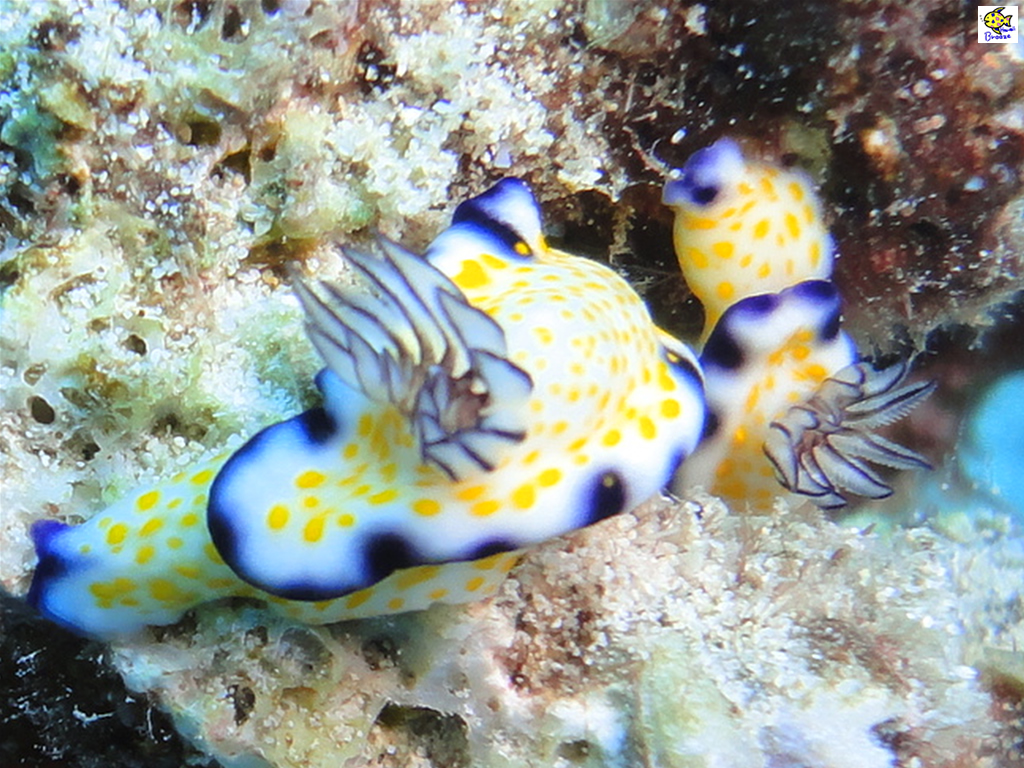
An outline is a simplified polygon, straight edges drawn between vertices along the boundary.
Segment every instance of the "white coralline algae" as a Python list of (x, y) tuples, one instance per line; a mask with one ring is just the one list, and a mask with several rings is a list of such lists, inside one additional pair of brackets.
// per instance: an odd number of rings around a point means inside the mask
[[(158, 692), (183, 728), (229, 765), (259, 756), (274, 766), (334, 765), (351, 758), (361, 765), (380, 758), (389, 743), (424, 749), (414, 734), (431, 712), (431, 753), (455, 754), (472, 766), (622, 765), (705, 766), (889, 766), (914, 756), (924, 765), (947, 765), (982, 754), (994, 744), (989, 698), (963, 660), (977, 616), (960, 616), (965, 599), (986, 589), (980, 582), (958, 584), (949, 567), (958, 547), (922, 530), (884, 540), (830, 524), (816, 512), (795, 513), (780, 505), (771, 516), (735, 515), (714, 498), (702, 497), (679, 505), (655, 502), (531, 551), (492, 601), (325, 627), (296, 627), (251, 609), (201, 608), (189, 628), (115, 647), (115, 661), (133, 687)], [(1005, 579), (1012, 572), (994, 567), (986, 579)]]

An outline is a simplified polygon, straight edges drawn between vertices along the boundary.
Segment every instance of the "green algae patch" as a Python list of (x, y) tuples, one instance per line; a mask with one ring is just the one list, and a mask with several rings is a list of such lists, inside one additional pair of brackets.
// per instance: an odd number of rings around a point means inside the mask
[(94, 109), (87, 102), (80, 88), (77, 84), (61, 80), (50, 84), (40, 89), (38, 95), (40, 105), (63, 122), (85, 131), (95, 130), (96, 120)]

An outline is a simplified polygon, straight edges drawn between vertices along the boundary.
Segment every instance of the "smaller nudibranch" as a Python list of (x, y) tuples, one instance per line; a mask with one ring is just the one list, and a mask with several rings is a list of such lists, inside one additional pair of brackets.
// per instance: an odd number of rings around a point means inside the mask
[(770, 424), (785, 413), (786, 409), (810, 396), (829, 376), (852, 363), (857, 355), (851, 339), (839, 329), (840, 297), (830, 282), (810, 279), (778, 292), (749, 296), (727, 309), (711, 334), (700, 358), (708, 385), (707, 396), (710, 417), (701, 444), (679, 472), (678, 487), (700, 485), (737, 506), (767, 512), (781, 490), (774, 471), (763, 452)]
[(199, 603), (232, 596), (261, 599), (277, 612), (313, 624), (421, 609), (436, 602), (463, 603), (494, 593), (524, 547), (629, 510), (668, 484), (679, 464), (696, 446), (705, 417), (702, 375), (691, 351), (656, 327), (638, 294), (609, 267), (549, 248), (543, 237), (539, 209), (526, 184), (508, 178), (487, 192), (458, 206), (451, 226), (434, 241), (424, 258), (382, 240), (379, 255), (345, 251), (357, 285), (295, 283), (311, 340), (327, 365), (316, 379), (324, 404), (260, 432), (231, 456), (222, 455), (153, 487), (134, 492), (78, 527), (45, 520), (33, 529), (39, 562), (28, 598), (44, 615), (78, 632), (105, 638), (171, 622)]
[(829, 279), (834, 258), (834, 243), (824, 224), (822, 208), (808, 175), (796, 170), (785, 170), (763, 162), (747, 160), (735, 140), (724, 138), (695, 153), (664, 187), (663, 202), (675, 210), (674, 241), (677, 257), (688, 286), (705, 307), (705, 340), (728, 307), (751, 295), (778, 292), (802, 280)]
[(679, 472), (674, 486), (679, 492), (700, 484), (739, 510), (769, 511), (782, 490), (808, 497), (824, 509), (842, 507), (850, 495), (881, 499), (892, 491), (867, 463), (901, 469), (929, 466), (922, 456), (873, 434), (872, 430), (902, 416), (932, 390), (928, 382), (902, 386), (906, 367), (896, 366), (879, 371), (859, 361), (854, 343), (841, 329), (840, 297), (830, 278), (834, 259), (833, 244), (823, 222), (822, 207), (804, 174), (745, 159), (736, 141), (723, 139), (695, 153), (666, 186), (663, 200), (675, 209), (675, 245), (684, 276), (706, 309), (705, 346), (699, 358), (705, 374), (709, 416), (703, 441)]

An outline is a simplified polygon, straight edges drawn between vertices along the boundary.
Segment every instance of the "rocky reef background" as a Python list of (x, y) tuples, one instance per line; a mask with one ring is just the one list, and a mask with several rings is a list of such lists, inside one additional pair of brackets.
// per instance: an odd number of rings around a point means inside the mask
[[(669, 168), (722, 134), (744, 137), (768, 156), (805, 166), (821, 185), (841, 255), (837, 269), (848, 323), (864, 351), (915, 354), (941, 388), (904, 430), (941, 467), (928, 485), (912, 486), (874, 515), (868, 536), (802, 509), (766, 519), (738, 518), (709, 498), (647, 508), (537, 549), (490, 603), (316, 630), (270, 622), (252, 606), (213, 606), (181, 624), (111, 648), (77, 640), (31, 616), (15, 597), (4, 596), (0, 645), (0, 758), (8, 765), (298, 765), (597, 765), (1023, 766), (1024, 565), (1018, 517), (949, 491), (961, 477), (955, 454), (964, 412), (988, 381), (1024, 365), (1020, 290), (1024, 243), (1024, 71), (1022, 48), (976, 44), (974, 7), (952, 2), (698, 3), (524, 0), (504, 3), (161, 0), (154, 2), (0, 0), (0, 288), (2, 296), (0, 578), (9, 595), (24, 594), (34, 561), (27, 528), (37, 519), (83, 520), (120, 495), (311, 405), (315, 359), (287, 284), (287, 263), (326, 276), (341, 274), (324, 244), (365, 241), (377, 230), (421, 248), (445, 225), (455, 204), (506, 174), (525, 177), (542, 200), (553, 239), (617, 266), (644, 293), (664, 327), (693, 338), (701, 315), (678, 275), (659, 189)], [(928, 516), (930, 527), (890, 531), (884, 522)]]

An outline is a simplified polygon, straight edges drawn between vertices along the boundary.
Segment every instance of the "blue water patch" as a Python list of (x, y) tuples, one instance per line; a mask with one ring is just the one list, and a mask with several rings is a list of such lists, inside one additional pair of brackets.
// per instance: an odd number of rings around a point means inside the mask
[(991, 496), (994, 502), (1024, 523), (1024, 370), (1004, 376), (991, 386), (968, 416), (965, 423), (959, 454), (961, 470), (977, 491)]

